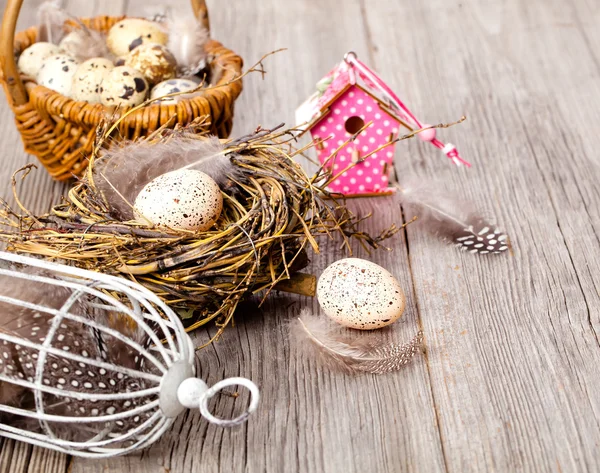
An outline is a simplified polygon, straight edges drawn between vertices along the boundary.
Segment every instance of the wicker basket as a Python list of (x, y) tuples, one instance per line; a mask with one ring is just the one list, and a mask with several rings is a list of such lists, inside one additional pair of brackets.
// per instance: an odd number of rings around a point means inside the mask
[[(24, 144), (25, 151), (36, 156), (55, 180), (65, 180), (82, 173), (87, 163), (86, 157), (92, 150), (96, 127), (105, 116), (114, 111), (101, 105), (73, 100), (45, 87), (29, 81), (19, 75), (15, 57), (36, 41), (37, 26), (15, 34), (16, 22), (23, 0), (7, 0), (0, 40), (0, 57), (3, 73), (2, 82)], [(235, 101), (242, 91), (241, 80), (231, 81), (241, 74), (242, 58), (212, 39), (206, 46), (209, 57), (212, 77), (218, 77), (217, 88), (207, 89), (189, 99), (184, 99), (175, 104), (165, 104), (155, 103), (134, 111), (121, 122), (119, 130), (122, 138), (132, 139), (147, 135), (165, 124), (186, 124), (201, 116), (208, 117), (206, 129), (224, 139), (231, 132)], [(101, 31), (106, 31), (123, 17), (100, 16), (80, 20), (89, 27)], [(193, 9), (197, 17), (208, 29), (209, 25), (205, 0), (191, 0)], [(121, 108), (118, 113), (127, 112)]]

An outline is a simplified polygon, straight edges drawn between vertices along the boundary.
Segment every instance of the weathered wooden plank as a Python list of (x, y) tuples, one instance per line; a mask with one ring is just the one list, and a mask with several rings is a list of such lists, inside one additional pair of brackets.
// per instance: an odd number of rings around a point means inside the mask
[[(63, 454), (2, 438), (2, 444), (0, 452), (0, 472), (20, 473), (42, 471), (56, 473), (67, 472), (69, 457)], [(14, 205), (14, 201), (10, 187), (10, 179), (13, 172), (27, 163), (37, 163), (36, 158), (25, 154), (20, 137), (15, 125), (13, 115), (3, 96), (0, 107), (0, 134), (3, 138), (2, 154), (2, 166), (0, 166), (1, 198), (5, 199), (10, 205)], [(36, 212), (47, 211), (53, 203), (56, 203), (67, 187), (63, 184), (52, 181), (40, 165), (38, 170), (32, 173), (23, 184), (19, 186), (19, 195), (26, 206)], [(36, 24), (36, 8), (43, 0), (25, 1), (18, 20), (17, 31)], [(64, 5), (75, 14), (80, 14), (86, 16), (92, 15), (92, 8), (96, 2), (73, 2)], [(72, 11), (75, 4), (84, 6), (77, 11)], [(6, 0), (0, 0), (0, 7), (3, 12)]]
[[(68, 456), (9, 440), (3, 439), (0, 455), (0, 471), (5, 472), (49, 471), (56, 472), (63, 472), (67, 470), (68, 462)], [(3, 98), (0, 108), (0, 135), (4, 137), (3, 156), (3, 164), (0, 168), (0, 180), (3, 184), (0, 196), (14, 206), (14, 202), (10, 188), (10, 177), (15, 170), (30, 162), (36, 162), (35, 158), (24, 153), (20, 137), (16, 129), (12, 113)], [(53, 202), (56, 202), (66, 187), (62, 184), (53, 182), (44, 171), (40, 169), (28, 178), (20, 194), (25, 205), (37, 212), (47, 210)], [(23, 7), (18, 20), (17, 31), (35, 24), (35, 10), (42, 0), (35, 0), (29, 2)], [(5, 1), (1, 0), (0, 7), (4, 11)]]
[[(217, 344), (198, 353), (201, 377), (212, 383), (226, 376), (245, 375), (258, 383), (263, 391), (261, 408), (248, 424), (230, 431), (210, 426), (194, 412), (181, 417), (161, 442), (151, 450), (149, 457), (112, 459), (101, 462), (106, 471), (122, 471), (134, 464), (140, 471), (197, 471), (285, 471), (356, 472), (373, 470), (374, 465), (382, 471), (444, 471), (443, 462), (426, 367), (423, 357), (402, 373), (383, 377), (362, 376), (357, 378), (324, 371), (313, 360), (307, 359), (288, 340), (287, 325), (303, 305), (317, 309), (316, 302), (299, 297), (282, 295), (273, 298), (258, 311), (250, 303), (239, 311), (235, 324)], [(246, 79), (244, 93), (238, 103), (234, 135), (248, 132), (258, 125), (271, 126), (283, 121), (292, 124), (294, 108), (313, 90), (315, 82), (339, 60), (350, 45), (361, 55), (369, 50), (364, 34), (359, 2), (347, 2), (334, 36), (330, 36), (329, 18), (339, 13), (335, 2), (292, 2), (283, 6), (273, 0), (259, 3), (237, 2), (228, 6), (209, 3), (213, 36), (244, 56), (249, 65), (263, 54), (280, 47), (290, 49), (266, 61), (267, 76), (264, 81), (257, 75)], [(390, 243), (395, 251), (374, 253), (370, 258), (392, 269), (407, 289), (409, 300), (407, 312), (390, 336), (400, 340), (411, 339), (418, 327), (404, 240), (399, 237)], [(326, 265), (342, 256), (338, 243), (324, 243), (322, 255), (314, 258), (313, 271), (320, 273)], [(231, 415), (235, 403), (230, 398), (220, 397), (213, 411), (224, 416)], [(97, 465), (75, 459), (72, 473), (96, 471)], [(152, 7), (151, 3), (130, 2), (130, 14), (140, 14)], [(194, 334), (199, 344), (209, 338), (207, 331)], [(363, 213), (371, 206), (366, 202), (354, 202)], [(369, 225), (369, 231), (381, 230), (383, 224), (374, 222)], [(278, 27), (263, 28), (265, 20)]]
[[(414, 227), (409, 229), (409, 249), (420, 313), (429, 339), (429, 365), (448, 471), (596, 471), (598, 467), (598, 400), (594, 393), (599, 384), (598, 359), (598, 171), (594, 143), (580, 132), (597, 120), (599, 96), (597, 61), (592, 57), (599, 41), (590, 34), (599, 9), (584, 10), (584, 2), (457, 2), (437, 1), (412, 5), (400, 15), (383, 15), (398, 4), (388, 1), (367, 10), (367, 22), (377, 49), (376, 67), (401, 88), (428, 121), (450, 120), (465, 112), (470, 117), (466, 125), (444, 132), (476, 166), (469, 171), (449, 169), (436, 152), (414, 142), (406, 146), (405, 172), (435, 179), (492, 209), (509, 230), (514, 244), (513, 254), (497, 258), (475, 258), (441, 246)], [(403, 45), (396, 54), (391, 53), (390, 44)]]
[[(2, 191), (0, 197), (5, 198), (12, 206), (14, 202), (10, 188), (10, 179), (13, 172), (27, 163), (36, 162), (35, 158), (24, 153), (20, 136), (16, 129), (12, 113), (3, 98), (0, 110), (0, 134), (3, 138), (2, 157), (2, 165), (0, 169), (0, 179)], [(63, 192), (64, 185), (53, 182), (46, 173), (40, 170), (31, 174), (22, 193), (22, 199), (25, 205), (38, 212), (47, 210), (52, 202), (56, 200)], [(35, 24), (36, 9), (42, 0), (27, 1), (22, 9), (18, 20), (17, 31)], [(0, 7), (4, 12), (5, 0), (1, 0)]]
[[(468, 123), (443, 133), (476, 165), (470, 171), (453, 169), (435, 150), (415, 141), (398, 146), (398, 174), (433, 178), (491, 209), (509, 230), (515, 246), (512, 255), (486, 259), (461, 254), (426, 235), (416, 224), (393, 242), (394, 253), (377, 252), (369, 258), (393, 270), (409, 294), (407, 313), (394, 329), (395, 337), (409, 339), (418, 323), (426, 330), (428, 354), (397, 376), (354, 378), (324, 371), (288, 343), (286, 324), (306, 304), (316, 309), (315, 302), (298, 297), (274, 297), (260, 311), (247, 304), (222, 342), (199, 353), (201, 377), (211, 382), (240, 373), (260, 383), (264, 396), (260, 412), (246, 426), (225, 431), (207, 425), (195, 412), (181, 417), (161, 442), (145, 454), (103, 461), (74, 460), (72, 471), (288, 471), (594, 471), (598, 469), (597, 445), (600, 441), (598, 387), (599, 273), (598, 237), (599, 215), (598, 162), (590, 128), (598, 121), (600, 97), (598, 49), (600, 10), (592, 0), (485, 3), (435, 0), (424, 5), (393, 2), (346, 2), (341, 10), (334, 1), (281, 3), (272, 0), (253, 5), (241, 1), (225, 6), (209, 3), (214, 36), (244, 55), (248, 64), (268, 50), (287, 45), (291, 50), (268, 61), (266, 79), (248, 78), (238, 106), (235, 133), (245, 133), (260, 123), (268, 127), (281, 119), (291, 123), (293, 108), (311, 91), (314, 81), (350, 48), (377, 68), (424, 119), (433, 122), (469, 115)], [(65, 456), (31, 454), (35, 449), (5, 439), (0, 456), (0, 471), (26, 471), (26, 462), (46, 461), (46, 471), (64, 471)], [(27, 162), (7, 107), (0, 109), (6, 156), (0, 175), (5, 182), (15, 166)], [(62, 190), (39, 172), (25, 184), (26, 202), (42, 211)], [(335, 244), (327, 244), (311, 268), (317, 273), (341, 255)], [(212, 411), (229, 416), (240, 402), (222, 396)], [(127, 7), (131, 14), (145, 14), (154, 4), (135, 0)], [(207, 331), (195, 334), (199, 343), (209, 338)], [(355, 202), (363, 212), (372, 204)]]

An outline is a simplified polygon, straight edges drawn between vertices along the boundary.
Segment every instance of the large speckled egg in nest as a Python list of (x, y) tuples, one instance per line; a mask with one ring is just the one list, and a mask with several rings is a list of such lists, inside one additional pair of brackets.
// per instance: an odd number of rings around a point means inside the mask
[(147, 221), (155, 225), (175, 229), (197, 231), (205, 231), (212, 227), (219, 217), (223, 207), (223, 200), (220, 188), (212, 178), (203, 172), (195, 170), (182, 169), (163, 174), (152, 180), (143, 188), (135, 199), (134, 208), (137, 220)]
[(133, 18), (127, 18), (113, 25), (109, 31), (106, 41), (110, 51), (118, 57), (124, 56), (137, 47), (146, 43), (153, 43), (166, 45), (168, 37), (165, 31), (155, 22), (143, 19)]
[(318, 300), (325, 314), (338, 323), (349, 328), (365, 330), (381, 328), (394, 322), (402, 315), (405, 305), (405, 298), (404, 293), (397, 280), (387, 270), (376, 264), (359, 258), (347, 258), (335, 262), (325, 269), (318, 281), (317, 294)]
[(142, 74), (137, 70), (127, 66), (121, 66), (113, 68), (104, 79), (102, 83), (100, 93), (101, 103), (106, 106), (133, 106), (141, 104), (145, 99), (148, 89), (148, 85)]
[(168, 79), (174, 78), (176, 74), (177, 63), (175, 58), (171, 52), (163, 45), (150, 43), (141, 45), (130, 52), (125, 59), (125, 65), (139, 70), (151, 86)]
[(90, 103), (100, 103), (100, 94), (102, 82), (114, 67), (112, 62), (108, 59), (104, 58), (92, 58), (80, 64), (77, 68), (72, 80), (72, 84), (71, 97), (75, 100), (82, 101), (86, 101)]

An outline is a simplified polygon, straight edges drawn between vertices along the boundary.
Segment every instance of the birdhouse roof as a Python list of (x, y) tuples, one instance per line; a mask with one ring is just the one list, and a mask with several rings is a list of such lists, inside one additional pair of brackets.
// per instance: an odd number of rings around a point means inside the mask
[[(411, 131), (421, 132), (430, 127), (415, 116), (386, 83), (372, 70), (358, 59), (355, 53), (350, 52), (345, 55), (344, 60), (317, 83), (317, 91), (302, 104), (296, 111), (296, 119), (297, 127), (304, 131), (311, 129), (327, 112), (329, 107), (350, 87), (359, 87), (375, 100), (384, 111), (401, 124)], [(434, 129), (433, 133), (427, 133), (428, 139), (421, 135), (422, 139), (429, 142), (441, 151), (457, 165), (463, 164), (470, 166), (468, 162), (461, 158), (455, 146), (450, 143), (444, 143), (437, 138)]]
[(296, 111), (296, 121), (297, 125), (304, 130), (308, 130), (325, 115), (327, 111), (340, 97), (345, 91), (354, 86), (361, 88), (379, 104), (384, 111), (397, 121), (404, 123), (394, 112), (391, 105), (383, 98), (374, 85), (368, 79), (359, 73), (345, 61), (342, 61), (320, 80), (316, 85), (317, 91), (304, 102)]

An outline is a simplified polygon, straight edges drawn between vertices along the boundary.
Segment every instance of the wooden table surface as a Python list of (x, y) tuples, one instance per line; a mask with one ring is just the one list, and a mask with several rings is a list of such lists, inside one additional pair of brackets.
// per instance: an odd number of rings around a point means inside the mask
[[(600, 127), (600, 4), (595, 0), (429, 0), (425, 3), (403, 0), (234, 0), (212, 1), (209, 5), (213, 35), (251, 63), (274, 48), (289, 48), (266, 62), (267, 76), (249, 76), (236, 110), (235, 135), (283, 121), (292, 124), (294, 108), (312, 92), (314, 85), (348, 50), (354, 50), (394, 87), (419, 116), (430, 122), (451, 121), (465, 114), (468, 121), (443, 133), (474, 166), (458, 169), (432, 147), (413, 140), (398, 145), (395, 159), (400, 180), (409, 175), (435, 180), (440, 186), (453, 189), (495, 215), (511, 236), (514, 251), (497, 257), (477, 257), (446, 246), (414, 224), (390, 242), (392, 252), (357, 253), (385, 266), (396, 275), (407, 292), (407, 309), (390, 336), (407, 341), (420, 326), (426, 335), (426, 352), (401, 372), (380, 376), (350, 376), (325, 370), (290, 343), (287, 326), (303, 306), (318, 310), (316, 301), (298, 297), (276, 296), (260, 309), (245, 306), (220, 342), (198, 353), (201, 377), (212, 383), (226, 376), (247, 376), (263, 390), (260, 409), (244, 426), (226, 431), (207, 424), (196, 411), (183, 414), (158, 444), (142, 454), (100, 461), (83, 460), (5, 440), (0, 455), (0, 469), (7, 472), (349, 472), (600, 472), (600, 296), (600, 179), (597, 137)], [(2, 197), (8, 197), (11, 171), (34, 159), (25, 155), (8, 106), (0, 104)], [(76, 15), (153, 13), (157, 0), (68, 0), (64, 5)], [(42, 212), (66, 190), (39, 170), (23, 186), (25, 204)], [(362, 211), (375, 204), (379, 214), (367, 226), (373, 231), (402, 216), (384, 200), (355, 202)], [(343, 255), (334, 243), (324, 242), (322, 254), (312, 257), (315, 274)], [(26, 0), (18, 26), (33, 25), (38, 0)], [(214, 409), (219, 416), (231, 414), (234, 400), (221, 397)], [(190, 8), (184, 0), (171, 0), (174, 9)], [(194, 334), (200, 343), (214, 331), (210, 329)]]

